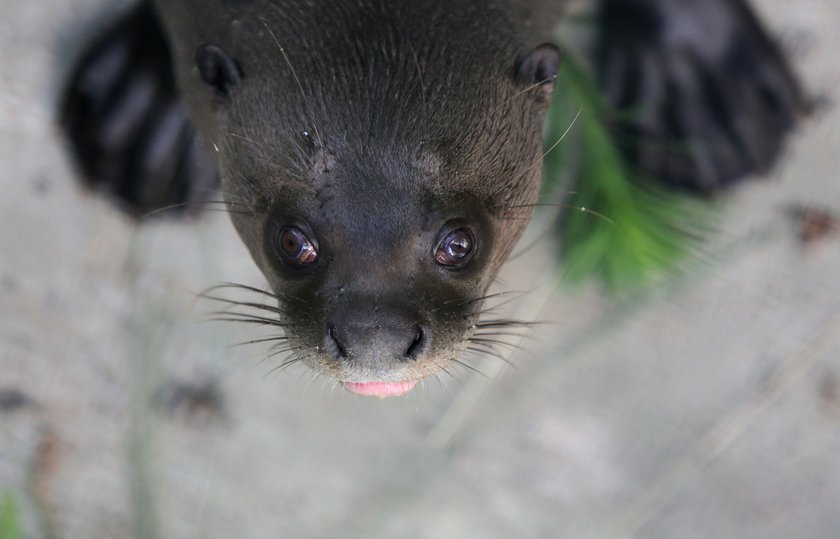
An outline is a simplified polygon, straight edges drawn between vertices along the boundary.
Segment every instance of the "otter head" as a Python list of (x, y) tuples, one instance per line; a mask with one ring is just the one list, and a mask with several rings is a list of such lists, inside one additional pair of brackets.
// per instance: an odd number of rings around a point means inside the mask
[[(251, 31), (264, 37), (260, 49), (228, 53), (218, 47), (200, 49), (198, 75), (208, 89), (204, 117), (212, 117), (212, 135), (234, 223), (278, 299), (276, 316), (288, 340), (289, 354), (322, 374), (327, 374), (355, 393), (384, 396), (406, 393), (423, 377), (453, 365), (477, 331), (494, 322), (482, 321), (483, 300), (500, 267), (523, 230), (537, 194), (541, 169), (541, 126), (558, 67), (558, 51), (552, 44), (522, 52), (502, 19), (464, 26), (457, 20), (436, 22), (425, 36), (418, 31), (404, 32), (398, 14), (390, 12), (364, 28), (329, 17), (336, 28), (323, 28), (303, 44), (283, 28), (256, 21)], [(499, 37), (488, 42), (483, 35), (494, 24)]]

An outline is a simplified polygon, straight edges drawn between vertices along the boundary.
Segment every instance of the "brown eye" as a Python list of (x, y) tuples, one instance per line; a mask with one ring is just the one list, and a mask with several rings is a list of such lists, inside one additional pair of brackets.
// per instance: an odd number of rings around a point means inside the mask
[(280, 255), (286, 263), (293, 267), (300, 268), (313, 264), (317, 260), (318, 254), (316, 248), (312, 241), (299, 229), (295, 227), (285, 227), (280, 231), (278, 239)]
[(435, 251), (434, 257), (437, 263), (450, 268), (458, 268), (466, 264), (472, 256), (475, 250), (475, 238), (471, 230), (467, 228), (461, 228), (448, 233), (441, 241), (438, 245)]

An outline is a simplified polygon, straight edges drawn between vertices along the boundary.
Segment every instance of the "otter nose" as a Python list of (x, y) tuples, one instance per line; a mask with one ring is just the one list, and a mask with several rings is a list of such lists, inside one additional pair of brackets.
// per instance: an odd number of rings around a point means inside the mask
[(386, 321), (356, 319), (342, 322), (334, 321), (328, 328), (326, 339), (327, 349), (332, 351), (336, 360), (350, 360), (362, 366), (375, 367), (384, 367), (395, 362), (401, 362), (421, 359), (427, 351), (429, 340), (427, 331), (421, 325), (407, 319), (396, 320), (392, 317)]

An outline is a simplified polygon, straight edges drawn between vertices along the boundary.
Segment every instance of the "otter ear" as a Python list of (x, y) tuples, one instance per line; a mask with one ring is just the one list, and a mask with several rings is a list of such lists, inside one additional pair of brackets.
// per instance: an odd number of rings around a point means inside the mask
[(206, 44), (199, 47), (196, 51), (196, 63), (202, 80), (213, 89), (218, 97), (226, 99), (230, 97), (231, 93), (241, 82), (242, 72), (237, 62), (218, 46)]
[(521, 60), (516, 68), (516, 79), (518, 83), (526, 87), (534, 87), (533, 94), (538, 101), (547, 104), (555, 87), (557, 75), (560, 63), (560, 51), (556, 45), (549, 43), (544, 43), (532, 50)]

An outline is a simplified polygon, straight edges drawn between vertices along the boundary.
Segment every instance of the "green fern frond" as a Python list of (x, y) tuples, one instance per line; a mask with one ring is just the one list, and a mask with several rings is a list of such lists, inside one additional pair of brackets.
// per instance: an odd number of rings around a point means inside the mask
[(565, 62), (560, 72), (554, 103), (549, 113), (547, 145), (552, 144), (568, 127), (573, 118), (578, 117), (572, 133), (576, 140), (564, 142), (566, 150), (547, 154), (544, 170), (546, 188), (557, 190), (564, 168), (571, 166), (574, 173), (571, 192), (565, 199), (569, 209), (561, 217), (558, 224), (561, 237), (564, 276), (568, 282), (577, 283), (596, 276), (609, 292), (627, 292), (644, 287), (657, 277), (672, 272), (696, 248), (697, 232), (709, 218), (709, 203), (686, 194), (655, 185), (632, 168), (626, 161), (614, 135), (608, 127), (608, 119), (616, 117), (604, 101), (597, 86), (569, 55), (565, 53)]

